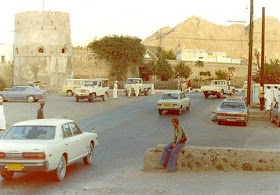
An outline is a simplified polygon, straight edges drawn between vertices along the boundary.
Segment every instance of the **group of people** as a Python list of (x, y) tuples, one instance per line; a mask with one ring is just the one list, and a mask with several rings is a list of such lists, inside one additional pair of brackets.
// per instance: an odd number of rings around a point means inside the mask
[[(135, 93), (136, 98), (138, 98), (140, 89), (139, 81), (137, 81), (132, 87), (131, 83), (132, 84), (130, 80), (129, 83), (127, 86), (127, 94), (128, 98), (130, 98), (132, 91), (133, 88)], [(118, 97), (118, 82), (117, 79), (114, 83), (113, 90), (113, 99), (117, 99)]]
[(191, 93), (192, 91), (192, 84), (190, 80), (186, 83), (187, 82), (181, 82), (181, 86), (180, 87), (182, 92), (186, 92)]
[(279, 89), (276, 85), (275, 87), (267, 86), (267, 87), (264, 91), (264, 87), (262, 84), (259, 89), (259, 93), (260, 107), (261, 110), (264, 110), (264, 106), (267, 112), (271, 110), (272, 106), (273, 106), (277, 103), (279, 103), (280, 97), (280, 87)]

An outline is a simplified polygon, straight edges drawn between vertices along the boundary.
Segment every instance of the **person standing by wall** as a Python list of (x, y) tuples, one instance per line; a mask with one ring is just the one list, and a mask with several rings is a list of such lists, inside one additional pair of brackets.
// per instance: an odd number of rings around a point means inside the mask
[(185, 146), (185, 143), (187, 139), (183, 127), (179, 125), (179, 119), (177, 118), (173, 118), (172, 120), (172, 124), (174, 128), (174, 133), (173, 142), (167, 145), (164, 150), (161, 158), (160, 163), (162, 166), (162, 168), (166, 168), (167, 166), (168, 171), (174, 172), (176, 169), (177, 159), (179, 151)]
[(45, 102), (41, 102), (40, 105), (40, 107), (37, 112), (37, 119), (44, 119), (44, 110)]
[(0, 99), (0, 131), (6, 130), (6, 121), (4, 112), (3, 101), (4, 100)]
[(134, 89), (136, 98), (138, 98), (140, 89), (139, 81), (137, 81), (134, 86)]
[(279, 102), (279, 98), (278, 94), (279, 96), (278, 92), (278, 88), (276, 85), (275, 88), (273, 90), (273, 106), (276, 105), (274, 104)]
[(116, 80), (114, 84), (113, 91), (113, 99), (117, 99), (118, 97), (118, 81)]
[(264, 97), (265, 99), (265, 104), (266, 110), (267, 112), (271, 110), (271, 107), (273, 98), (273, 94), (270, 86), (267, 86), (267, 90), (266, 88)]
[(260, 85), (259, 90), (259, 95), (258, 95), (260, 102), (260, 108), (262, 112), (264, 108), (264, 90), (263, 85), (264, 84)]

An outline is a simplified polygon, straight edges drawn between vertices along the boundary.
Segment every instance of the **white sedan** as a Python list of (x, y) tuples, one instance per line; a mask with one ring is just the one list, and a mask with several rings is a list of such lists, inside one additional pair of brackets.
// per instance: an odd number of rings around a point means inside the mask
[(54, 171), (56, 180), (60, 181), (64, 179), (66, 172), (66, 166), (67, 166), (82, 158), (86, 165), (91, 164), (93, 152), (98, 143), (97, 134), (93, 132), (82, 132), (78, 126), (72, 120), (64, 119), (40, 119), (38, 120), (30, 120), (21, 122), (13, 125), (4, 135), (0, 141), (0, 168), (1, 176), (5, 179), (9, 179), (13, 176), (15, 172), (42, 171)]
[(188, 111), (190, 108), (190, 98), (186, 97), (184, 92), (178, 91), (173, 91), (171, 92), (166, 92), (162, 93), (160, 100), (157, 102), (157, 106), (159, 114), (161, 115), (164, 110), (171, 111), (171, 110), (176, 111), (178, 111), (178, 114), (182, 114), (183, 110), (185, 109)]

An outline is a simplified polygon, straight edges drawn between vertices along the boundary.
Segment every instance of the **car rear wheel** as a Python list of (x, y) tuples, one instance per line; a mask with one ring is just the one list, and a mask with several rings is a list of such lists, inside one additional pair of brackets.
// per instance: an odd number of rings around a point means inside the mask
[(76, 96), (76, 102), (79, 102), (79, 97)]
[(107, 95), (106, 94), (102, 96), (102, 100), (105, 101), (107, 100)]
[(14, 173), (13, 171), (4, 171), (4, 169), (1, 173), (2, 178), (5, 179), (11, 179), (13, 177)]
[(73, 92), (70, 90), (69, 89), (66, 93), (67, 96), (69, 97), (73, 96)]
[(162, 115), (163, 111), (164, 110), (158, 109), (159, 115)]
[(92, 164), (92, 159), (94, 147), (92, 143), (90, 144), (90, 148), (89, 148), (87, 156), (83, 158), (83, 160), (84, 164), (88, 165)]
[(66, 173), (66, 161), (64, 156), (62, 156), (59, 162), (58, 166), (56, 170), (56, 178), (58, 181), (62, 181), (65, 177)]
[(27, 98), (28, 102), (34, 102), (35, 101), (35, 97), (33, 96), (28, 96)]

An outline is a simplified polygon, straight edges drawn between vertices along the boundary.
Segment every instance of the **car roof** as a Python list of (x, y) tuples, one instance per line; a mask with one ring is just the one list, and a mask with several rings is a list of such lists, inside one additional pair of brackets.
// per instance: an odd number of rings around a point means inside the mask
[(28, 120), (16, 123), (17, 124), (11, 125), (14, 126), (31, 126), (36, 125), (49, 126), (53, 126), (62, 125), (66, 123), (73, 122), (75, 121), (68, 119), (35, 119), (33, 120)]
[(179, 90), (175, 91), (171, 91), (161, 93), (163, 94), (170, 94), (171, 93), (176, 94), (183, 93)]

